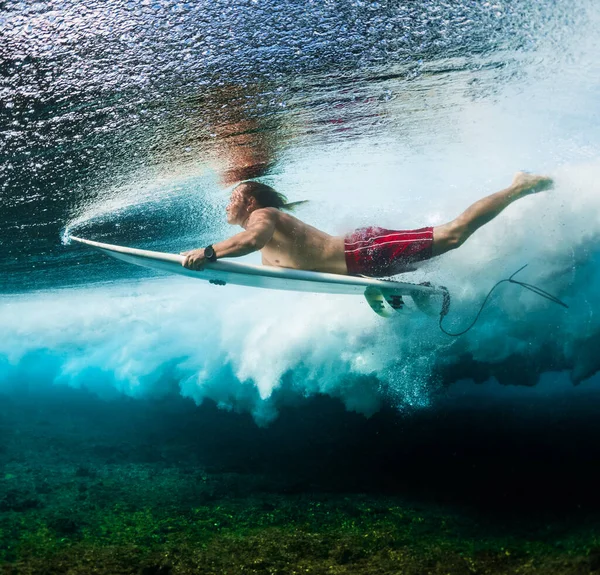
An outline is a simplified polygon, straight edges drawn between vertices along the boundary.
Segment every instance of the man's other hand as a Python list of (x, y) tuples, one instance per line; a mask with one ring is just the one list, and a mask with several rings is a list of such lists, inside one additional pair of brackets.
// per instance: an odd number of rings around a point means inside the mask
[(182, 263), (183, 267), (193, 270), (199, 271), (203, 270), (206, 262), (206, 259), (204, 255), (204, 248), (199, 249), (185, 252), (181, 252), (180, 256), (181, 255), (185, 256), (185, 257)]

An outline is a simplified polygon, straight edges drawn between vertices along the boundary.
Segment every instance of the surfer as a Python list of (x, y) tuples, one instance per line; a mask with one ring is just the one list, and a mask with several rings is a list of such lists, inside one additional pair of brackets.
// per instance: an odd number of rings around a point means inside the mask
[(226, 210), (228, 224), (242, 226), (243, 231), (225, 240), (203, 248), (185, 252), (184, 267), (200, 271), (207, 262), (213, 262), (218, 259), (243, 256), (261, 250), (263, 265), (340, 274), (384, 277), (414, 270), (417, 263), (443, 254), (459, 247), (479, 228), (493, 219), (514, 201), (527, 195), (549, 189), (554, 182), (548, 177), (518, 171), (509, 187), (477, 201), (455, 219), (443, 225), (410, 230), (390, 230), (377, 227), (360, 228), (345, 236), (332, 236), (305, 223), (282, 210), (291, 207), (284, 196), (265, 184), (253, 181), (242, 182), (233, 190)]

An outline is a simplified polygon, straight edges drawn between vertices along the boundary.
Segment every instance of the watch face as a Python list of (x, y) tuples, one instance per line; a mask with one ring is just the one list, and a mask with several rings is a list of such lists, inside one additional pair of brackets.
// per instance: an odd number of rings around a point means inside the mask
[(216, 259), (215, 254), (214, 248), (211, 246), (209, 246), (204, 249), (204, 255), (207, 260), (212, 261)]

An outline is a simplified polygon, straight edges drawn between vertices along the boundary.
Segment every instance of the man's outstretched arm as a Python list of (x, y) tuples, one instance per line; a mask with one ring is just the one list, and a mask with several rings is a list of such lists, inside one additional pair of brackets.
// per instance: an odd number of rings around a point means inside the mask
[[(240, 257), (262, 249), (272, 237), (275, 230), (275, 218), (266, 210), (252, 213), (246, 230), (213, 245), (217, 258), (232, 257)], [(186, 257), (182, 265), (190, 269), (199, 270), (203, 269), (205, 263), (204, 248), (181, 253)]]

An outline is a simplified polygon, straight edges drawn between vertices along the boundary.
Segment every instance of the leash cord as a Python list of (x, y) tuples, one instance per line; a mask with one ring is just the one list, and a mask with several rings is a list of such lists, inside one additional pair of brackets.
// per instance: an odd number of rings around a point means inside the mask
[(513, 279), (516, 275), (524, 269), (529, 264), (525, 264), (508, 278), (499, 281), (491, 288), (483, 302), (475, 318), (467, 328), (457, 333), (453, 333), (446, 331), (442, 325), (442, 321), (449, 311), (450, 305), (450, 296), (448, 290), (444, 289), (444, 298), (440, 315), (439, 326), (442, 332), (451, 337), (457, 337), (466, 333), (474, 327), (490, 297), (494, 290), (501, 284), (506, 282), (516, 284), (561, 306), (568, 309), (568, 305), (556, 297), (542, 289), (534, 285)]

